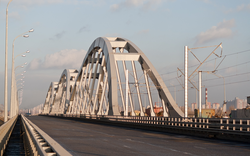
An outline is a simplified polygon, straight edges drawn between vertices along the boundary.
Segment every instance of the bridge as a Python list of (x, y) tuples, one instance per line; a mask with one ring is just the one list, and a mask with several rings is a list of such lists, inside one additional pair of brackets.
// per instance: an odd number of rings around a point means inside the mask
[[(24, 153), (28, 155), (132, 155), (205, 155), (209, 154), (218, 155), (225, 155), (225, 151), (229, 154), (236, 155), (249, 153), (250, 134), (250, 120), (194, 118), (187, 118), (179, 108), (159, 74), (144, 53), (133, 43), (127, 39), (116, 37), (99, 37), (91, 45), (81, 65), (80, 70), (74, 69), (64, 69), (58, 82), (51, 82), (45, 100), (42, 111), (38, 116), (20, 116), (16, 115), (0, 127), (1, 135), (1, 155), (14, 151), (18, 152), (19, 148), (15, 150), (12, 149), (13, 146), (22, 147), (19, 153)], [(153, 101), (160, 101), (157, 106), (162, 109), (161, 113), (156, 112)], [(15, 139), (14, 134), (20, 132), (16, 135), (21, 138), (23, 146), (19, 141), (17, 146)], [(14, 145), (10, 144), (14, 141)]]

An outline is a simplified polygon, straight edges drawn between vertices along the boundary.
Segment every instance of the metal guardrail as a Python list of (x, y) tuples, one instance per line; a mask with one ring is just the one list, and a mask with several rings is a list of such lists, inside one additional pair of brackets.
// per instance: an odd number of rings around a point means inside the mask
[(15, 116), (8, 121), (2, 125), (0, 127), (0, 151), (1, 149), (0, 154), (2, 156), (7, 145), (12, 132), (16, 123), (18, 115), (17, 117), (17, 115)]
[(118, 116), (107, 116), (87, 115), (73, 114), (75, 115), (69, 114), (43, 114), (45, 115), (61, 117), (74, 118), (82, 120), (91, 120), (95, 122), (111, 123), (112, 124), (123, 125), (131, 127), (154, 130), (184, 134), (200, 136), (212, 137), (226, 139), (246, 142), (250, 142), (250, 119), (248, 120), (225, 119), (207, 118), (182, 118), (160, 117), (144, 117), (136, 116), (132, 117)]
[(111, 121), (115, 121), (131, 123), (145, 124), (152, 125), (163, 125), (167, 126), (192, 128), (209, 129), (229, 130), (234, 131), (245, 132), (249, 132), (249, 136), (250, 134), (250, 118), (249, 120), (243, 119), (245, 120), (239, 119), (230, 119), (225, 118), (221, 119), (215, 118), (181, 118), (161, 117), (146, 117), (134, 116), (130, 117), (120, 116), (106, 116), (90, 115), (70, 114), (51, 114), (48, 116), (58, 116), (65, 117), (82, 118), (100, 120)]
[(26, 152), (27, 152), (31, 155), (50, 156), (72, 156), (69, 152), (64, 149), (64, 148), (48, 135), (24, 116), (22, 115), (21, 114), (22, 120), (23, 129), (25, 132), (24, 140), (27, 147), (26, 150), (27, 148)]

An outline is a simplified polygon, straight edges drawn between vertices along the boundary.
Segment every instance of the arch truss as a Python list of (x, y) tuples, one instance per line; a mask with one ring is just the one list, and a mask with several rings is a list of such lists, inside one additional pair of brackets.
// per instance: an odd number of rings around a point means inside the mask
[(78, 72), (75, 70), (64, 70), (64, 71), (58, 83), (56, 91), (52, 91), (53, 87), (51, 83), (44, 105), (44, 113), (68, 114), (99, 115), (122, 115), (126, 112), (132, 116), (140, 115), (141, 116), (154, 116), (158, 115), (176, 117), (184, 117), (183, 113), (177, 105), (159, 74), (146, 56), (136, 45), (127, 39), (116, 37), (99, 37), (93, 42), (88, 51)]

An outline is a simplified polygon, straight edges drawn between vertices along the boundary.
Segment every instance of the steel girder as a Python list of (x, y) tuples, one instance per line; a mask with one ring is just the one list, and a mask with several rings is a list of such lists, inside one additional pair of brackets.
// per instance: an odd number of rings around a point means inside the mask
[(52, 99), (53, 101), (51, 105), (51, 111), (48, 113), (55, 114), (64, 114), (67, 109), (67, 108), (69, 105), (69, 100), (72, 89), (73, 84), (75, 83), (75, 79), (78, 73), (79, 72), (75, 69), (65, 69), (63, 72), (57, 85), (56, 91), (54, 93), (54, 98)]
[[(52, 111), (50, 113), (68, 114), (109, 115), (119, 115), (127, 109), (128, 109), (132, 116), (136, 116), (136, 108), (140, 112), (139, 116), (145, 116), (146, 104), (151, 112), (146, 115), (156, 116), (156, 113), (154, 103), (161, 103), (161, 107), (163, 112), (163, 116), (178, 117), (184, 117), (183, 113), (179, 108), (159, 74), (146, 56), (136, 45), (127, 39), (116, 37), (98, 37), (91, 45), (77, 74), (75, 81), (70, 81), (70, 73), (66, 69), (63, 73), (58, 84), (58, 88), (52, 105), (51, 106)], [(127, 69), (129, 72), (128, 78), (129, 84), (125, 84), (125, 75)], [(47, 107), (46, 100), (43, 108)], [(72, 88), (70, 91), (68, 85)], [(158, 102), (156, 102), (156, 97), (158, 98)], [(144, 95), (144, 103), (142, 97)], [(66, 88), (65, 92), (63, 88)]]
[(50, 86), (49, 87), (48, 92), (46, 96), (45, 101), (43, 108), (43, 113), (48, 114), (51, 112), (52, 104), (54, 100), (53, 101), (54, 97), (54, 96), (58, 86), (58, 82), (51, 82)]

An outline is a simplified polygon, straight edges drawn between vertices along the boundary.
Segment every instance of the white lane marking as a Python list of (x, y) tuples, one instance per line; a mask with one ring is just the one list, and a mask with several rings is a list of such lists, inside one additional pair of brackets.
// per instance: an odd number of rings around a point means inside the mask
[(124, 147), (128, 148), (132, 148), (131, 147), (124, 145)]
[(173, 151), (173, 152), (177, 152), (182, 153), (189, 155), (196, 156), (195, 154), (190, 153), (181, 151), (174, 149), (161, 146), (148, 143), (140, 141), (129, 139), (125, 139), (128, 141), (141, 143), (153, 146), (157, 147), (162, 148)]
[(206, 149), (206, 148), (195, 146), (193, 147), (201, 149)]
[(136, 142), (140, 143), (145, 144), (145, 142), (139, 141), (129, 139), (125, 139), (132, 142)]

